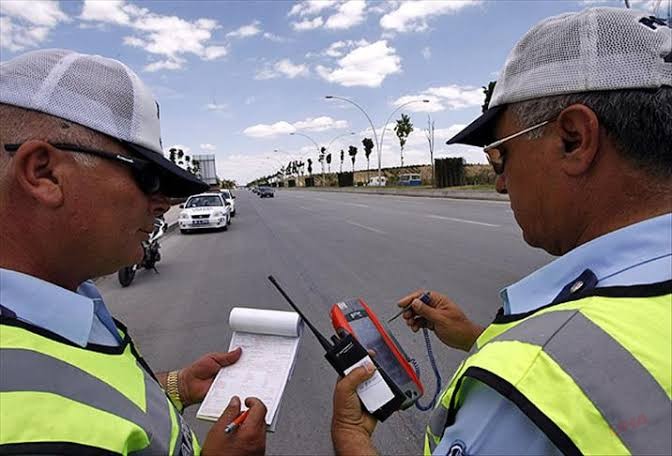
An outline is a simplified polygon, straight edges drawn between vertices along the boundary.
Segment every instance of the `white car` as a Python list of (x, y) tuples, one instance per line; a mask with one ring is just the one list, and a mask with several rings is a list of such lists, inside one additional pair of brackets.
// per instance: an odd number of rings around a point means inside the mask
[(190, 196), (184, 205), (179, 205), (183, 209), (179, 217), (179, 228), (182, 233), (187, 233), (191, 230), (213, 228), (219, 228), (226, 231), (231, 220), (231, 214), (230, 207), (220, 193), (204, 193)]
[(232, 217), (236, 215), (236, 210), (235, 197), (230, 190), (226, 189), (220, 189), (220, 194), (224, 197), (226, 204), (227, 202), (230, 206), (230, 212)]

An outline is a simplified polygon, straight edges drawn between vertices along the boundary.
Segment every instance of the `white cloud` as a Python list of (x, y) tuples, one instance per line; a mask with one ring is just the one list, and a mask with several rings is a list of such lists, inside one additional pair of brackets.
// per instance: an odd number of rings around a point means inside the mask
[(429, 60), (431, 57), (431, 51), (430, 47), (426, 47), (422, 49), (421, 53), (422, 55), (425, 60)]
[(414, 32), (423, 31), (429, 28), (427, 21), (430, 17), (453, 13), (470, 6), (478, 5), (482, 0), (417, 0), (413, 1), (401, 2), (396, 10), (386, 14), (380, 19), (380, 24), (383, 29), (399, 32)]
[(210, 151), (214, 151), (216, 150), (216, 146), (212, 144), (207, 143), (205, 144), (200, 144), (200, 148), (203, 150)]
[(264, 124), (259, 124), (246, 128), (243, 132), (245, 135), (256, 138), (270, 137), (284, 134), (288, 134), (297, 130), (292, 125), (285, 121), (281, 121), (270, 125)]
[(387, 76), (401, 71), (401, 60), (394, 48), (389, 47), (386, 40), (381, 40), (371, 44), (364, 44), (349, 53), (338, 61), (339, 68), (332, 69), (321, 65), (316, 66), (317, 73), (327, 81), (339, 84), (347, 87), (356, 86), (379, 87)]
[(363, 22), (365, 18), (366, 3), (362, 0), (351, 0), (343, 3), (338, 6), (338, 12), (327, 19), (325, 26), (328, 29), (348, 29)]
[(224, 103), (219, 103), (221, 104), (215, 103), (208, 103), (205, 107), (207, 110), (212, 111), (223, 111), (227, 109), (228, 105)]
[(133, 31), (134, 35), (124, 37), (124, 44), (140, 48), (159, 57), (159, 60), (152, 62), (145, 67), (145, 71), (174, 70), (182, 68), (186, 62), (185, 55), (192, 54), (204, 60), (214, 60), (224, 56), (228, 53), (227, 46), (212, 44), (212, 35), (214, 31), (220, 28), (216, 20), (205, 18), (189, 21), (176, 16), (171, 16), (156, 14), (145, 8), (141, 8), (122, 0), (109, 0), (105, 1), (85, 0), (80, 18), (91, 23), (109, 24), (127, 27)]
[(428, 99), (431, 103), (415, 103), (409, 105), (403, 109), (413, 112), (434, 112), (447, 110), (455, 110), (470, 107), (479, 106), (483, 103), (484, 99), (482, 88), (478, 87), (468, 86), (449, 85), (440, 87), (431, 87), (416, 95), (407, 95), (399, 98), (393, 102), (393, 106), (399, 106), (409, 101), (419, 99)]
[(324, 55), (331, 57), (337, 58), (342, 56), (343, 52), (342, 48), (346, 46), (346, 42), (344, 41), (338, 41), (333, 43), (324, 51)]
[(162, 70), (174, 70), (181, 69), (184, 63), (184, 59), (178, 59), (170, 60), (166, 60), (156, 61), (149, 64), (144, 67), (144, 70), (148, 72), (154, 72)]
[(225, 35), (229, 38), (245, 38), (254, 36), (262, 32), (259, 26), (259, 21), (254, 21), (250, 24), (242, 26), (236, 30), (228, 33)]
[(304, 16), (316, 14), (326, 8), (330, 8), (338, 2), (335, 0), (306, 0), (308, 1), (299, 2), (294, 5), (288, 14), (290, 16), (298, 15), (302, 17)]
[(256, 97), (254, 96), (249, 96), (244, 100), (244, 104), (246, 105), (250, 105), (256, 102)]
[(6, 48), (13, 52), (33, 47), (37, 47), (47, 40), (49, 32), (61, 22), (70, 22), (69, 17), (61, 10), (58, 2), (39, 0), (26, 1), (18, 0), (1, 0), (0, 5), (0, 48)]
[(322, 116), (315, 118), (308, 118), (304, 121), (295, 122), (293, 125), (297, 130), (301, 130), (319, 132), (334, 129), (340, 129), (347, 128), (348, 124), (346, 120), (335, 120), (328, 116)]
[(264, 69), (260, 70), (255, 76), (255, 79), (260, 80), (264, 80), (278, 78), (284, 76), (288, 78), (293, 79), (300, 76), (304, 77), (308, 75), (309, 71), (307, 65), (301, 64), (294, 64), (288, 59), (283, 59), (271, 65), (267, 65)]
[(224, 56), (228, 53), (228, 49), (224, 46), (209, 46), (204, 49), (204, 53), (202, 57), (203, 59), (208, 61), (217, 59)]
[(264, 38), (274, 42), (284, 42), (289, 41), (285, 38), (281, 36), (273, 34), (274, 33), (265, 32), (263, 35)]
[(299, 22), (292, 22), (291, 24), (294, 30), (298, 31), (302, 31), (309, 30), (321, 27), (324, 22), (321, 16), (318, 16), (311, 20), (307, 19)]
[(286, 135), (298, 131), (320, 132), (335, 129), (340, 129), (347, 128), (348, 124), (346, 120), (336, 120), (328, 116), (322, 116), (315, 118), (308, 118), (302, 121), (297, 121), (292, 124), (286, 121), (280, 121), (273, 124), (258, 124), (247, 128), (242, 132), (248, 136), (258, 138), (272, 137), (282, 135)]
[(131, 4), (127, 4), (125, 0), (92, 1), (88, 0), (84, 2), (80, 18), (87, 21), (96, 21), (121, 25), (131, 25), (131, 15), (145, 14), (149, 11), (137, 7)]

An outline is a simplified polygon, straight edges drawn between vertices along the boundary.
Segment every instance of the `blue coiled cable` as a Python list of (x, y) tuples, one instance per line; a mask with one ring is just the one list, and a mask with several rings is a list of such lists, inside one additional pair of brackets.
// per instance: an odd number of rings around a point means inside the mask
[[(425, 342), (429, 360), (435, 376), (436, 384), (435, 392), (430, 402), (425, 406), (421, 405), (417, 400), (415, 404), (416, 408), (422, 411), (427, 411), (431, 409), (435, 406), (441, 388), (442, 382), (440, 374), (434, 355), (431, 343), (429, 332), (427, 328), (422, 328), (422, 330)], [(424, 292), (419, 299), (425, 304), (429, 306), (430, 298), (430, 292)], [(413, 364), (417, 376), (420, 377), (420, 369), (418, 363), (414, 358), (409, 361)]]

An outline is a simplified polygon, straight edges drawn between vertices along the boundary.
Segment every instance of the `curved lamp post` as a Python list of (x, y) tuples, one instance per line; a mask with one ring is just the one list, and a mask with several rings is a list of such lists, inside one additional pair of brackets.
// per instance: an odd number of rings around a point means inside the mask
[[(320, 147), (318, 143), (311, 137), (305, 134), (297, 132), (291, 132), (290, 135), (295, 135), (304, 137), (310, 140), (315, 146), (319, 157), (321, 153)], [(330, 141), (325, 149), (325, 160), (327, 151), (328, 152), (329, 148), (334, 141), (342, 137), (351, 135), (355, 135), (355, 132), (348, 132), (335, 137)], [(322, 185), (324, 186), (325, 182), (324, 173), (324, 161), (321, 162), (322, 168)]]
[(392, 112), (388, 117), (385, 123), (379, 140), (373, 123), (371, 119), (364, 109), (357, 103), (350, 99), (338, 96), (330, 95), (326, 95), (325, 99), (338, 99), (350, 103), (359, 109), (366, 117), (372, 129), (377, 152), (378, 166), (378, 179), (380, 183), (382, 175), (381, 159), (382, 151), (382, 146), (385, 132), (388, 124), (393, 115), (402, 108), (410, 104), (420, 102), (429, 104), (430, 100), (426, 99), (411, 100), (402, 104), (392, 111)]

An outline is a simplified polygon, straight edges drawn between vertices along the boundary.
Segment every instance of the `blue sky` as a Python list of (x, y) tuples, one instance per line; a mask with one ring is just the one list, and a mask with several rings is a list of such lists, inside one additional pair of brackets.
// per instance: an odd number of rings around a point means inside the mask
[[(429, 99), (430, 103), (412, 103), (396, 113), (392, 120), (409, 113), (415, 126), (405, 150), (405, 163), (430, 163), (426, 132), (429, 114), (435, 126), (435, 157), (464, 156), (469, 163), (483, 163), (483, 153), (473, 147), (445, 145), (445, 140), (478, 115), (483, 98), (481, 86), (495, 78), (516, 40), (542, 18), (591, 6), (623, 6), (623, 0), (482, 1), (449, 0), (369, 2), (361, 1), (155, 1), (105, 0), (87, 1), (1, 0), (0, 5), (0, 60), (4, 61), (29, 50), (41, 48), (65, 48), (119, 59), (134, 69), (150, 87), (161, 105), (163, 145), (181, 147), (191, 154), (215, 153), (219, 177), (244, 182), (275, 171), (292, 158), (316, 158), (315, 145), (303, 136), (288, 134), (294, 132), (312, 137), (320, 146), (331, 143), (332, 171), (340, 168), (339, 151), (351, 144), (360, 148), (355, 168), (367, 168), (360, 140), (372, 133), (365, 115), (348, 103), (323, 98), (328, 94), (352, 99), (368, 112), (379, 134), (386, 119), (400, 105), (410, 100)], [(384, 136), (382, 166), (399, 166), (399, 144), (390, 124)], [(630, 0), (631, 5), (652, 13), (657, 0)], [(371, 168), (377, 167), (375, 152), (371, 157)], [(351, 167), (346, 153), (345, 170)]]

